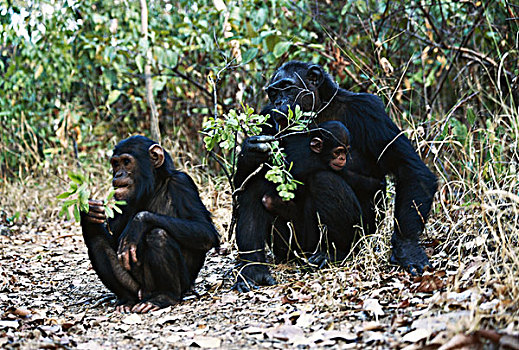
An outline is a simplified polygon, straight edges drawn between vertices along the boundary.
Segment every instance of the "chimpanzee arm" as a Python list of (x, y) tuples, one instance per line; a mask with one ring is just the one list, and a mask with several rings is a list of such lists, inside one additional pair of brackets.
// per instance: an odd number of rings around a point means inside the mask
[(255, 178), (251, 182), (247, 189), (239, 194), (237, 199), (238, 203), (238, 209), (236, 229), (236, 241), (239, 251), (239, 263), (237, 267), (238, 276), (235, 285), (232, 287), (239, 292), (246, 292), (257, 285), (274, 285), (276, 282), (270, 273), (266, 263), (265, 250), (265, 242), (269, 231), (273, 222), (273, 216), (266, 211), (261, 200), (262, 196), (267, 192), (273, 192), (273, 185), (263, 178)]
[[(237, 158), (237, 169), (234, 178), (234, 183), (236, 188), (240, 187), (245, 179), (259, 167), (264, 162), (268, 161), (271, 150), (268, 143), (273, 141), (274, 139), (272, 135), (275, 135), (277, 131), (276, 124), (273, 117), (270, 117), (262, 127), (260, 135), (256, 136), (252, 136), (245, 139), (241, 146), (241, 151)], [(272, 115), (274, 106), (268, 105), (259, 113), (262, 115)]]
[(426, 265), (430, 265), (427, 257), (418, 242), (425, 225), (425, 221), (431, 208), (434, 194), (437, 188), (436, 177), (426, 166), (415, 151), (408, 139), (386, 114), (383, 103), (378, 97), (368, 94), (357, 94), (349, 92), (341, 96), (343, 109), (341, 113), (352, 136), (352, 146), (360, 152), (374, 157), (385, 171), (394, 175), (396, 180), (395, 231), (392, 238), (393, 248), (392, 261), (401, 265), (411, 271), (421, 272)]
[(343, 170), (343, 174), (348, 184), (353, 188), (358, 188), (368, 193), (375, 193), (385, 185), (384, 180), (379, 178), (374, 177), (370, 177), (356, 172), (348, 170)]
[[(171, 206), (171, 216), (156, 213), (149, 211), (142, 211), (136, 214), (126, 227), (121, 235), (119, 247), (119, 254), (124, 253), (133, 245), (135, 246), (140, 242), (142, 235), (155, 228), (160, 228), (164, 230), (182, 246), (192, 249), (199, 250), (208, 250), (219, 245), (219, 236), (210, 218), (210, 214), (201, 201), (196, 187), (191, 178), (184, 173), (178, 171), (168, 182), (166, 198), (162, 193), (155, 194), (158, 201), (154, 206), (158, 206), (157, 211), (164, 209), (160, 207)], [(168, 201), (172, 203), (163, 203)]]
[(93, 267), (96, 272), (105, 286), (115, 293), (119, 298), (129, 300), (136, 300), (138, 296), (139, 286), (133, 278), (123, 267), (119, 262), (116, 255), (117, 241), (108, 231), (106, 227), (106, 223), (100, 223), (100, 213), (103, 208), (98, 201), (89, 201), (90, 206), (89, 213), (85, 213), (81, 212), (81, 223), (84, 240), (87, 247), (89, 257)]

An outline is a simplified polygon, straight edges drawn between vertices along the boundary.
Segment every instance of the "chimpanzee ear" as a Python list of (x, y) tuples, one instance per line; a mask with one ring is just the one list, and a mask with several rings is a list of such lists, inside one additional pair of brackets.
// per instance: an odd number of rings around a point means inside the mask
[(322, 69), (319, 65), (313, 65), (308, 68), (308, 70), (306, 76), (307, 81), (308, 81), (313, 85), (317, 87), (321, 85), (323, 81), (324, 77), (324, 73)]
[(314, 137), (313, 139), (312, 137), (310, 144), (310, 148), (313, 152), (317, 153), (321, 153), (322, 151), (323, 146), (323, 142), (320, 138), (316, 137)]
[(153, 144), (153, 145), (149, 147), (149, 151), (150, 159), (152, 163), (155, 168), (159, 168), (164, 162), (165, 158), (164, 154), (164, 150), (161, 146), (157, 144)]

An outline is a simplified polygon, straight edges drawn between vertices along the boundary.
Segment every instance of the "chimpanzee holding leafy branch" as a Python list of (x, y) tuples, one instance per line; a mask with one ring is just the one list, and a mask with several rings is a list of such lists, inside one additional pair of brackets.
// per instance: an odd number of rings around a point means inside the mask
[[(352, 161), (347, 163), (338, 176), (323, 180), (318, 184), (327, 188), (326, 193), (330, 193), (333, 189), (344, 185), (343, 180), (353, 189), (353, 195), (360, 205), (362, 225), (366, 233), (372, 233), (376, 230), (375, 213), (375, 193), (385, 193), (385, 175), (393, 175), (396, 185), (394, 233), (391, 240), (393, 248), (390, 261), (403, 267), (413, 274), (420, 274), (430, 263), (419, 241), (427, 219), (437, 187), (437, 178), (421, 160), (408, 139), (387, 115), (379, 97), (366, 93), (354, 93), (339, 87), (320, 65), (295, 61), (291, 61), (280, 67), (275, 73), (266, 89), (271, 104), (264, 108), (262, 115), (270, 114), (277, 127), (264, 129), (263, 135), (250, 137), (245, 140), (238, 158), (237, 173), (234, 180), (236, 188), (244, 187), (238, 196), (236, 237), (241, 265), (235, 289), (243, 291), (256, 284), (269, 285), (276, 283), (267, 268), (264, 249), (273, 225), (275, 231), (287, 231), (286, 223), (277, 221), (276, 217), (265, 208), (262, 200), (266, 193), (272, 193), (272, 188), (264, 180), (261, 173), (250, 177), (261, 163), (268, 162), (271, 137), (288, 124), (285, 116), (298, 105), (304, 112), (314, 112), (314, 123), (321, 123), (330, 120), (340, 121), (350, 130), (351, 136)], [(320, 222), (326, 226), (350, 226), (347, 212), (355, 211), (353, 207), (346, 208), (343, 216), (326, 215), (330, 209), (323, 205), (314, 209), (329, 221)], [(380, 185), (377, 191), (367, 190), (358, 179), (364, 177), (379, 179)], [(311, 169), (316, 166), (311, 160), (292, 154), (301, 167)], [(350, 198), (330, 198), (331, 204), (343, 205), (347, 202), (355, 202)], [(301, 211), (295, 221), (307, 222), (308, 218)], [(303, 239), (316, 241), (320, 237), (307, 237)], [(309, 198), (304, 195), (297, 200), (304, 202)], [(306, 184), (310, 192), (313, 184)]]

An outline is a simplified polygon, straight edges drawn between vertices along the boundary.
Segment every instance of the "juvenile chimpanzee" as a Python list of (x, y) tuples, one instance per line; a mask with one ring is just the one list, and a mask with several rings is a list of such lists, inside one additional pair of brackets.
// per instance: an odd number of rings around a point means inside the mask
[[(335, 121), (329, 121), (320, 124), (314, 129), (312, 125), (310, 131), (305, 133), (295, 133), (282, 138), (281, 146), (287, 154), (287, 163), (290, 163), (291, 173), (296, 180), (304, 183), (310, 176), (318, 171), (327, 170), (337, 171), (342, 170), (345, 165), (348, 156), (347, 152), (349, 147), (350, 139), (349, 131), (342, 123)], [(290, 220), (296, 219), (297, 211), (294, 201), (290, 200), (284, 201), (277, 194), (267, 193), (263, 196), (262, 203), (268, 211), (276, 216), (280, 216)], [(311, 168), (301, 167), (302, 163), (301, 158), (305, 159), (305, 162), (310, 162), (315, 165)]]
[[(311, 123), (309, 133), (298, 133), (282, 138), (282, 146), (287, 156), (287, 162), (292, 164), (290, 172), (296, 180), (305, 183), (309, 177), (319, 171), (327, 170), (342, 171), (347, 162), (359, 159), (357, 155), (350, 153), (350, 134), (347, 128), (339, 121), (326, 121), (314, 128)], [(292, 200), (284, 201), (279, 196), (268, 193), (262, 197), (263, 206), (272, 214), (291, 220), (295, 220), (297, 216), (297, 211)], [(366, 176), (348, 170), (343, 175), (347, 175), (348, 183), (353, 182), (356, 186), (361, 187), (367, 192), (374, 193), (382, 189), (385, 184), (379, 179)], [(325, 193), (320, 193), (320, 197), (329, 198)], [(311, 163), (312, 167), (304, 167), (305, 163)], [(340, 226), (344, 226), (344, 222), (340, 222)], [(358, 217), (354, 220), (360, 222)]]
[[(343, 169), (347, 161), (350, 136), (348, 130), (342, 123), (335, 121), (326, 121), (315, 127), (311, 126), (309, 133), (296, 133), (283, 138), (281, 144), (287, 155), (287, 162), (291, 164), (291, 172), (295, 179), (304, 183), (297, 191), (294, 200), (284, 201), (276, 194), (266, 193), (261, 200), (267, 211), (278, 218), (274, 223), (275, 231), (273, 249), (277, 261), (284, 261), (294, 256), (293, 252), (299, 250), (306, 256), (309, 263), (321, 268), (329, 261), (341, 260), (345, 258), (358, 234), (358, 229), (361, 224), (361, 210), (355, 194), (347, 183), (337, 172)], [(291, 221), (294, 229), (289, 236), (285, 230), (279, 228), (280, 224), (286, 225), (286, 221)], [(314, 167), (304, 167), (305, 163), (312, 163)]]
[(118, 200), (125, 200), (128, 204), (122, 207), (122, 214), (118, 214), (112, 219), (106, 219), (101, 201), (89, 200), (89, 212), (81, 214), (81, 224), (84, 238), (93, 267), (105, 286), (118, 296), (118, 311), (147, 312), (171, 305), (181, 300), (183, 294), (191, 287), (203, 264), (208, 250), (219, 245), (219, 236), (213, 224), (209, 213), (201, 201), (195, 184), (188, 175), (175, 169), (170, 155), (158, 144), (144, 136), (133, 136), (118, 143), (115, 148), (110, 162), (113, 170), (113, 186), (116, 190), (114, 197)]
[[(297, 105), (304, 111), (315, 112), (315, 122), (320, 123), (329, 120), (341, 121), (351, 131), (352, 162), (347, 164), (341, 172), (344, 178), (352, 187), (361, 207), (365, 230), (373, 233), (375, 226), (374, 193), (367, 191), (355, 181), (365, 176), (378, 180), (384, 185), (386, 175), (393, 175), (396, 183), (394, 234), (392, 238), (393, 251), (390, 260), (413, 273), (421, 273), (430, 263), (424, 251), (418, 243), (431, 207), (434, 194), (437, 188), (436, 176), (426, 167), (407, 138), (388, 116), (380, 99), (368, 93), (354, 93), (339, 87), (318, 64), (291, 61), (280, 67), (275, 73), (266, 89), (271, 104), (264, 109), (265, 114), (276, 109), (276, 124), (281, 128), (287, 123), (282, 116)], [(265, 285), (274, 282), (265, 264), (264, 244), (271, 222), (263, 215), (256, 215), (266, 189), (248, 185), (238, 198), (238, 219), (236, 235), (241, 260), (250, 264), (241, 270), (241, 276), (251, 282)], [(246, 139), (238, 159), (238, 167), (235, 182), (239, 184), (261, 164), (268, 159), (268, 144), (275, 129), (265, 129), (265, 135)], [(322, 214), (328, 208), (320, 207), (316, 210)], [(311, 168), (310, 162), (305, 162), (304, 166)], [(352, 173), (359, 176), (347, 176)]]

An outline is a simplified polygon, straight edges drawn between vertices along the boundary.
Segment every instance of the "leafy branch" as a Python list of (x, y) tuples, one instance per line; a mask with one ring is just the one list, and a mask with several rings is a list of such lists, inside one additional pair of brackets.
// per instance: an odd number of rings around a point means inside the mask
[[(88, 213), (89, 209), (89, 199), (91, 193), (89, 189), (89, 182), (87, 177), (80, 173), (74, 173), (70, 170), (67, 174), (70, 180), (69, 186), (69, 190), (60, 194), (55, 198), (63, 200), (59, 214), (59, 216), (66, 216), (67, 220), (70, 220), (70, 207), (72, 207), (73, 216), (76, 222), (80, 222), (80, 211)], [(118, 201), (114, 199), (115, 189), (112, 189), (103, 201), (106, 218), (113, 218), (115, 214), (114, 211), (121, 214), (123, 210), (118, 206), (127, 205), (126, 201)]]
[[(266, 116), (255, 114), (253, 109), (246, 105), (240, 113), (233, 109), (227, 114), (220, 117), (210, 117), (203, 125), (204, 142), (207, 149), (220, 164), (224, 166), (224, 169), (230, 181), (234, 173), (234, 166), (236, 158), (237, 137), (242, 134), (246, 137), (259, 135), (263, 126), (267, 124), (270, 118)], [(294, 179), (290, 171), (292, 164), (288, 163), (279, 142), (285, 136), (287, 132), (307, 132), (305, 130), (312, 119), (305, 115), (297, 105), (293, 112), (290, 108), (285, 116), (288, 122), (286, 127), (279, 132), (268, 144), (270, 148), (270, 162), (263, 164), (270, 168), (265, 174), (265, 178), (273, 183), (277, 184), (276, 190), (282, 199), (287, 201), (294, 198), (294, 191), (301, 182)], [(214, 153), (214, 149), (218, 146), (224, 155), (218, 157)]]

